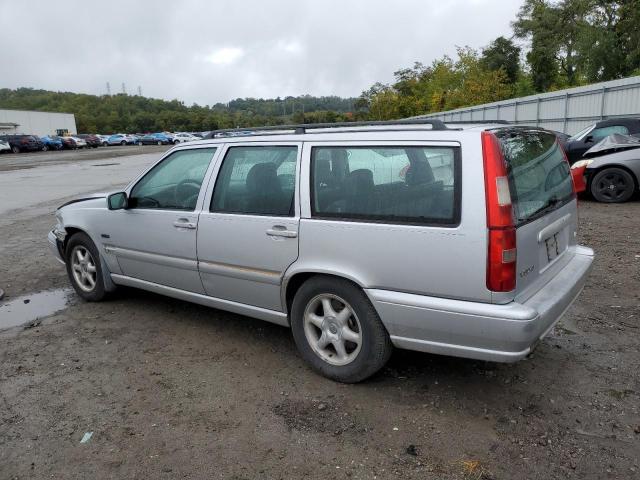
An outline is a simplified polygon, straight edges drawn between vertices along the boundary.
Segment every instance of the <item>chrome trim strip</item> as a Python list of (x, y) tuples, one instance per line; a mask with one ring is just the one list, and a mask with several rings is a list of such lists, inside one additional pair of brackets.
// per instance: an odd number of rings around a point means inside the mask
[(159, 265), (163, 265), (187, 270), (198, 271), (197, 261), (185, 258), (163, 255), (131, 249), (126, 249), (109, 245), (104, 245), (104, 249), (106, 253), (115, 255), (117, 257), (140, 261)]
[(208, 296), (158, 284), (122, 275), (112, 273), (111, 277), (115, 284), (138, 288), (186, 301), (243, 315), (263, 320), (283, 326), (289, 327), (288, 317), (285, 313), (253, 306), (231, 301)]
[(567, 214), (553, 222), (539, 231), (538, 236), (538, 243), (542, 242), (553, 234), (558, 232), (570, 221), (572, 216), (571, 214)]
[(204, 261), (199, 261), (199, 269), (201, 273), (224, 276), (245, 280), (276, 285), (281, 285), (281, 273), (277, 271), (258, 269), (216, 262)]

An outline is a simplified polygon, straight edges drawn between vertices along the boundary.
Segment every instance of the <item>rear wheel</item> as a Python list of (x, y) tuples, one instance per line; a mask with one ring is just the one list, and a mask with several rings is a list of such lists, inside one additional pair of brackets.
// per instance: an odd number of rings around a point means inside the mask
[(392, 347), (389, 336), (377, 313), (364, 293), (353, 284), (345, 280), (322, 276), (317, 276), (310, 279), (301, 286), (294, 298), (291, 311), (291, 323), (294, 340), (301, 354), (314, 370), (329, 378), (342, 382), (351, 383), (362, 381), (375, 373), (385, 365), (392, 351)]
[(46, 144), (40, 149), (45, 152), (49, 150), (48, 144), (47, 146)]
[(126, 144), (126, 140), (125, 142), (124, 140), (120, 142), (121, 146), (125, 146)]
[(72, 285), (79, 296), (88, 301), (101, 301), (108, 295), (105, 290), (99, 254), (95, 245), (87, 234), (80, 232), (73, 235), (69, 240), (65, 249), (66, 255), (66, 262), (67, 272)]
[(19, 147), (14, 145), (14, 146), (11, 147), (12, 152), (15, 153), (20, 153), (20, 151), (21, 151)]
[(162, 145), (162, 141), (158, 140), (157, 143), (158, 146), (161, 146)]
[(591, 182), (591, 193), (597, 201), (607, 203), (618, 203), (625, 202), (631, 199), (636, 188), (633, 176), (627, 171), (623, 169), (614, 167), (602, 170), (596, 174)]

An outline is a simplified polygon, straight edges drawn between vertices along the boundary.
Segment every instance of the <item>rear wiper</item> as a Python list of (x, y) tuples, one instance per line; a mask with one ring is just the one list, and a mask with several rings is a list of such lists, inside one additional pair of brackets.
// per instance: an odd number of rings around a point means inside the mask
[(539, 216), (543, 214), (553, 210), (557, 206), (562, 203), (563, 203), (563, 199), (558, 198), (557, 195), (549, 198), (547, 202), (543, 206), (531, 213), (524, 219), (519, 219), (522, 220), (530, 219), (536, 216)]

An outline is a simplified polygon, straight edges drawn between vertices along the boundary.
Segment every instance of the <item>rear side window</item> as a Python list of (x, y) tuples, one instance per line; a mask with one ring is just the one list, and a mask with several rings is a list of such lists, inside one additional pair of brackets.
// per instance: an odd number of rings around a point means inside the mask
[(573, 185), (568, 164), (554, 134), (538, 130), (505, 130), (495, 132), (500, 141), (507, 166), (509, 184), (516, 222), (516, 226), (529, 222), (559, 208), (573, 199)]
[(254, 146), (242, 147), (230, 147), (226, 154), (216, 181), (211, 207), (212, 212), (277, 216), (294, 216), (294, 199), (297, 152), (297, 146)]
[(337, 146), (333, 147), (314, 147), (311, 154), (312, 184), (312, 216), (353, 220), (423, 224), (454, 225), (459, 223), (460, 168), (459, 149), (452, 147), (382, 147)]

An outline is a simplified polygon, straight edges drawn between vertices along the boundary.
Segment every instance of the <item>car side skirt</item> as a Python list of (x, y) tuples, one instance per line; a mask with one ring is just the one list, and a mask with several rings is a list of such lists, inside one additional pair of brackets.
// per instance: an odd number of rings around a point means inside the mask
[(162, 285), (147, 281), (112, 273), (111, 278), (115, 284), (137, 288), (145, 290), (201, 305), (255, 318), (288, 327), (289, 325), (288, 316), (284, 313), (231, 301), (204, 295)]

